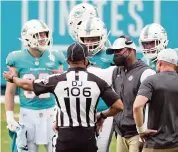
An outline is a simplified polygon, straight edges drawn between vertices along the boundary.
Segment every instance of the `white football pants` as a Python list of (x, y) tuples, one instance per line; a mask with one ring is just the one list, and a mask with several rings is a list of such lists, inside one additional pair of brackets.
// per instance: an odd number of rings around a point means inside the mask
[(52, 137), (53, 137), (55, 133), (52, 129), (53, 121), (55, 116), (54, 112), (54, 108), (45, 109), (41, 110), (33, 110), (24, 108), (20, 108), (20, 116), (19, 120), (20, 124), (24, 124), (27, 130), (27, 138), (28, 152), (38, 152), (38, 149), (39, 145), (44, 145), (47, 152), (52, 152)]

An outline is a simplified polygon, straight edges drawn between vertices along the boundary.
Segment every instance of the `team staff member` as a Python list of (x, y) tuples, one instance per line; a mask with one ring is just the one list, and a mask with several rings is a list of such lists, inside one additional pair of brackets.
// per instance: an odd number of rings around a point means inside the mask
[(34, 81), (30, 80), (23, 80), (18, 78), (11, 72), (4, 72), (4, 76), (6, 80), (14, 82), (18, 86), (23, 88), (27, 90), (33, 90), (37, 96), (42, 93), (50, 92), (55, 95), (58, 107), (61, 110), (57, 117), (58, 131), (59, 136), (58, 136), (56, 148), (56, 152), (71, 152), (75, 151), (80, 152), (96, 152), (97, 150), (95, 135), (96, 109), (98, 102), (99, 97), (103, 98), (110, 109), (101, 113), (98, 119), (99, 120), (106, 117), (113, 116), (123, 109), (123, 105), (119, 97), (105, 81), (90, 73), (86, 71), (86, 69), (89, 63), (87, 58), (88, 54), (88, 50), (86, 46), (82, 44), (78, 43), (74, 43), (67, 49), (67, 60), (70, 67), (66, 73), (59, 75), (60, 74), (51, 76), (47, 79), (39, 79)]
[[(134, 103), (133, 110), (134, 114), (134, 118), (137, 126), (137, 130), (143, 140), (146, 134), (144, 147), (143, 152), (178, 152), (178, 122), (177, 124), (178, 116), (178, 106), (177, 102), (178, 96), (178, 75), (175, 70), (177, 63), (178, 59), (177, 55), (175, 51), (171, 49), (164, 49), (158, 53), (157, 70), (158, 74), (151, 76), (144, 81), (141, 85), (139, 89), (138, 94)], [(143, 122), (143, 106), (149, 101), (148, 125), (148, 130), (144, 127)]]
[(113, 54), (114, 52), (114, 63), (118, 66), (114, 69), (113, 74), (112, 84), (115, 91), (120, 95), (123, 102), (124, 108), (123, 112), (119, 113), (114, 119), (116, 123), (115, 128), (116, 131), (118, 135), (117, 136), (117, 152), (134, 152), (138, 151), (139, 143), (139, 138), (133, 116), (133, 104), (138, 91), (139, 87), (143, 80), (147, 78), (147, 76), (154, 74), (155, 74), (155, 71), (154, 71), (142, 61), (136, 59), (136, 47), (134, 43), (129, 37), (125, 36), (120, 36), (113, 44), (112, 48), (108, 49), (106, 53)]

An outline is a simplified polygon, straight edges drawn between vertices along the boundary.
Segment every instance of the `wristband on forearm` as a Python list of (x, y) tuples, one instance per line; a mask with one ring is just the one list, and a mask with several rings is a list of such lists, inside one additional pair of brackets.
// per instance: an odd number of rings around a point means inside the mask
[(9, 82), (14, 83), (13, 80), (14, 77), (18, 77), (15, 75), (13, 75), (11, 79), (10, 78)]
[(140, 127), (138, 127), (136, 126), (137, 131), (140, 135), (140, 133), (144, 133), (147, 129), (144, 124)]
[(6, 111), (6, 117), (7, 121), (14, 119), (14, 112), (12, 111)]
[(101, 118), (106, 119), (107, 117), (101, 112), (100, 114)]

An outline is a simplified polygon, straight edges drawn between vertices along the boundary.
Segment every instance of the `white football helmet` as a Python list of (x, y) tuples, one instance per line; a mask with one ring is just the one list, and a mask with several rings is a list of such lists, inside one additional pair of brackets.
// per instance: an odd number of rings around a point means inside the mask
[[(166, 48), (168, 44), (167, 36), (167, 32), (166, 31), (161, 25), (156, 23), (152, 23), (145, 26), (142, 30), (140, 34), (139, 42), (140, 44), (143, 48), (143, 52), (145, 56), (149, 59), (154, 59), (158, 56), (157, 55), (161, 50)], [(152, 47), (151, 45), (149, 48), (145, 46), (150, 44), (152, 43)]]
[(89, 19), (83, 22), (82, 23), (78, 31), (78, 41), (81, 43), (85, 44), (89, 49), (89, 55), (92, 56), (96, 54), (101, 50), (105, 49), (105, 44), (107, 40), (107, 30), (105, 25), (102, 20), (96, 17), (95, 18)]
[(98, 16), (98, 14), (96, 8), (90, 4), (86, 3), (83, 3), (76, 5), (71, 11), (69, 15), (68, 24), (69, 29), (69, 33), (73, 40), (77, 41), (77, 32), (81, 23), (86, 20), (94, 17)]
[(21, 36), (20, 40), (23, 42), (25, 47), (29, 48), (33, 48), (38, 49), (38, 50), (43, 52), (44, 51), (50, 46), (52, 45), (52, 33), (48, 27), (45, 23), (39, 20), (28, 20), (23, 26), (21, 32)]

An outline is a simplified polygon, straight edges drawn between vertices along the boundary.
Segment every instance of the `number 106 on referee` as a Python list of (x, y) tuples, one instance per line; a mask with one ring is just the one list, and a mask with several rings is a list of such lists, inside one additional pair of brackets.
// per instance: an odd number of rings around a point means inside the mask
[(73, 96), (81, 96), (83, 94), (84, 97), (90, 97), (91, 95), (91, 88), (89, 87), (83, 87), (85, 88), (82, 87), (83, 83), (82, 81), (72, 81), (72, 83), (71, 87), (68, 87), (64, 88), (64, 91), (67, 91), (67, 95), (69, 98), (69, 93)]

